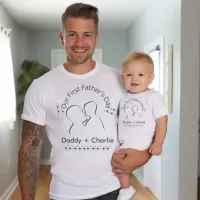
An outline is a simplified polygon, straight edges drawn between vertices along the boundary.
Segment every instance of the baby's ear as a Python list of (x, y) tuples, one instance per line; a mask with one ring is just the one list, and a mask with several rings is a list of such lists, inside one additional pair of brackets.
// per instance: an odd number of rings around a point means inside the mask
[(154, 73), (152, 73), (150, 77), (150, 85), (152, 83), (155, 77)]

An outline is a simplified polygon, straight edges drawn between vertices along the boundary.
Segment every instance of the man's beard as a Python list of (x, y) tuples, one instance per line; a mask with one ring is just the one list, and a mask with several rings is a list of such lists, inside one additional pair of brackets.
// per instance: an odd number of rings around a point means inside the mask
[(70, 57), (69, 58), (71, 61), (72, 62), (75, 64), (83, 64), (89, 60), (92, 56), (92, 54), (88, 55), (86, 57), (80, 58), (74, 58), (73, 55)]

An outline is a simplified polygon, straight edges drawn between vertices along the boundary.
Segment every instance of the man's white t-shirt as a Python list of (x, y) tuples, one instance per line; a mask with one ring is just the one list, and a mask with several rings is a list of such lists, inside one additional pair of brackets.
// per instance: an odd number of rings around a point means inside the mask
[(147, 91), (136, 94), (133, 94), (126, 92), (123, 96), (120, 101), (119, 120), (119, 129), (118, 138), (122, 146), (119, 148), (134, 148), (138, 150), (144, 150), (149, 148), (153, 141), (153, 138), (155, 134), (156, 124), (156, 120), (161, 117), (167, 115), (167, 109), (165, 105), (164, 99), (162, 94), (153, 89)]
[(117, 138), (118, 108), (120, 99), (123, 92), (123, 88), (121, 82), (121, 71), (96, 62), (95, 68), (88, 73), (81, 75), (72, 74), (65, 69), (63, 65), (57, 67), (33, 82), (28, 91), (25, 98), (24, 110), (21, 119), (26, 120), (45, 126), (48, 137), (52, 145), (51, 158), (51, 166), (52, 179), (50, 189), (50, 198), (58, 200), (76, 200), (92, 198), (114, 191), (120, 187), (118, 179), (112, 172), (111, 161), (114, 151), (120, 146)]

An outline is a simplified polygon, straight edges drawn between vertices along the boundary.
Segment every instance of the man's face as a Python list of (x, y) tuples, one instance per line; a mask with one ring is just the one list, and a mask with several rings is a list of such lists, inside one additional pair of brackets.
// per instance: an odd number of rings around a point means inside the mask
[(69, 17), (66, 21), (64, 25), (64, 29), (62, 34), (60, 35), (63, 43), (65, 47), (66, 55), (67, 53), (68, 60), (75, 64), (81, 64), (85, 63), (88, 59), (92, 59), (92, 55), (94, 51), (96, 43), (98, 39), (98, 35), (96, 31), (96, 28), (95, 23), (93, 19), (89, 19), (75, 18)]

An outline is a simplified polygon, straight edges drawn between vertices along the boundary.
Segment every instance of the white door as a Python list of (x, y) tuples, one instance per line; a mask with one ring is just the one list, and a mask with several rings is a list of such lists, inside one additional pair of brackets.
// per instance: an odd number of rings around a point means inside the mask
[[(145, 48), (145, 52), (148, 53), (154, 62), (154, 70), (155, 78), (153, 82), (150, 86), (150, 88), (153, 88), (160, 92), (160, 93), (164, 95), (165, 91), (164, 90), (165, 84), (164, 75), (164, 53), (163, 49), (164, 45), (164, 40), (163, 38), (159, 38), (159, 39), (150, 44)], [(154, 194), (159, 200), (162, 200), (162, 161), (163, 157), (161, 156), (153, 156), (150, 160), (144, 167), (144, 183)]]
[[(161, 179), (162, 169), (162, 157), (160, 156), (153, 156), (147, 164), (145, 165), (144, 170), (144, 178), (145, 186), (149, 187), (149, 188), (159, 200), (161, 200), (162, 181)], [(160, 51), (156, 51), (156, 50), (150, 53), (149, 54), (153, 60), (154, 62), (154, 68), (155, 78), (153, 82), (150, 86), (150, 88), (153, 88), (157, 90), (157, 91), (161, 91), (160, 86), (161, 83), (159, 73), (160, 75), (160, 55)]]
[[(66, 55), (64, 49), (52, 49), (51, 54), (51, 69), (55, 68), (57, 66), (66, 61)], [(102, 63), (102, 49), (95, 49), (94, 53), (93, 54), (93, 59), (98, 62)]]

